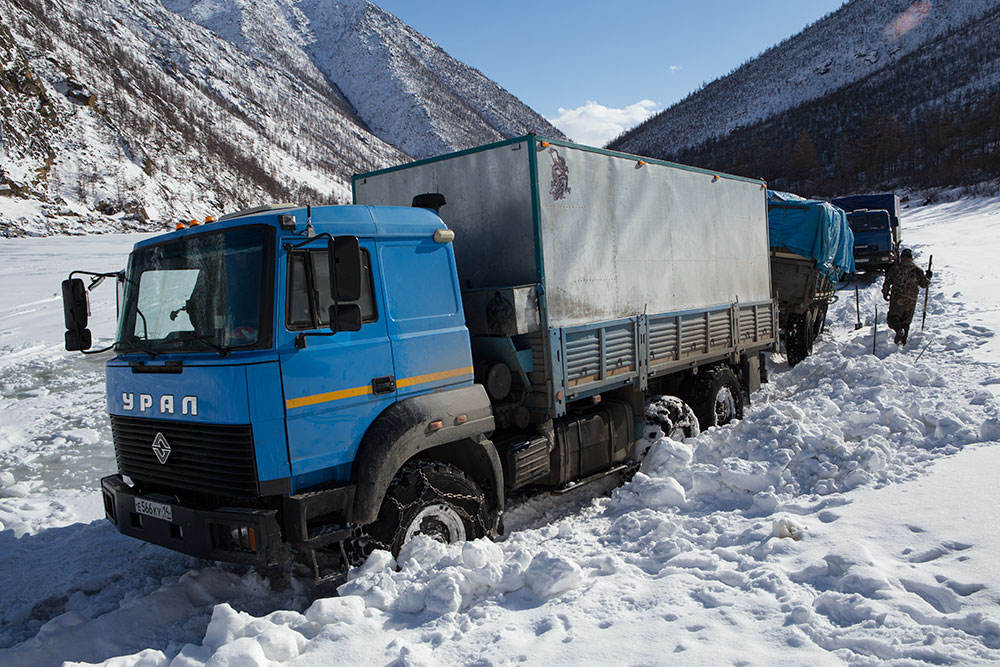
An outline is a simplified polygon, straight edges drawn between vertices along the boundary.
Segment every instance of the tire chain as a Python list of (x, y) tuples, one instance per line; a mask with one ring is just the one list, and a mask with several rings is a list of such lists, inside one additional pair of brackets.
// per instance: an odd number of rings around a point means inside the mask
[[(426, 466), (415, 463), (409, 463), (404, 465), (390, 484), (383, 502), (391, 501), (400, 519), (404, 516), (406, 511), (416, 504), (433, 499), (455, 500), (473, 502), (480, 506), (485, 505), (485, 496), (481, 490), (476, 494), (447, 493), (436, 488), (426, 474)], [(414, 500), (404, 504), (391, 494), (392, 488), (398, 486), (402, 475), (408, 472), (415, 473), (421, 484), (421, 491)], [(376, 549), (391, 551), (391, 544), (375, 539), (366, 529), (366, 525), (354, 528), (352, 540), (365, 557)], [(472, 516), (459, 503), (449, 503), (462, 519), (473, 526), (474, 534), (480, 532), (485, 535), (488, 528), (480, 515)], [(441, 470), (443, 464), (432, 462), (434, 468)]]

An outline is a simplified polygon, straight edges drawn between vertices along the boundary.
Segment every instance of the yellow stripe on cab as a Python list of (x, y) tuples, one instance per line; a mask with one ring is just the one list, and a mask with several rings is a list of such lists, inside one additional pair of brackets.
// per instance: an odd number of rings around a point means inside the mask
[[(328, 392), (286, 400), (286, 409), (308, 406), (371, 394), (372, 390), (371, 384), (358, 387)], [(451, 370), (400, 379), (396, 382), (396, 386), (400, 388), (473, 374), (473, 367), (470, 366)]]

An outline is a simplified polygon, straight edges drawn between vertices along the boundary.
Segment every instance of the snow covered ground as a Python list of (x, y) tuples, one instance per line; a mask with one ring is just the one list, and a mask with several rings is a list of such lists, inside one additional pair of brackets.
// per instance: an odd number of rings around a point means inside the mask
[[(126, 665), (531, 664), (983, 664), (1000, 662), (1000, 530), (996, 518), (1000, 456), (1000, 318), (999, 289), (1000, 199), (979, 198), (906, 211), (904, 238), (922, 264), (935, 255), (926, 331), (917, 324), (906, 349), (892, 346), (877, 281), (859, 289), (863, 328), (855, 330), (854, 288), (842, 290), (814, 355), (790, 370), (779, 354), (770, 359), (771, 382), (758, 392), (744, 420), (682, 443), (651, 436), (651, 451), (635, 479), (615, 489), (588, 487), (562, 497), (536, 497), (508, 512), (506, 539), (445, 547), (426, 540), (409, 544), (397, 563), (377, 553), (331, 598), (301, 580), (274, 585), (250, 569), (204, 562), (120, 536), (102, 517), (96, 481), (116, 465), (103, 407), (102, 356), (82, 357), (61, 351), (62, 319), (57, 291), (69, 268), (112, 270), (122, 266), (134, 235), (0, 240), (0, 624), (0, 665), (46, 665), (68, 660)], [(109, 336), (115, 290), (101, 285), (94, 302), (96, 334)], [(880, 313), (876, 354), (871, 354), (874, 306)]]

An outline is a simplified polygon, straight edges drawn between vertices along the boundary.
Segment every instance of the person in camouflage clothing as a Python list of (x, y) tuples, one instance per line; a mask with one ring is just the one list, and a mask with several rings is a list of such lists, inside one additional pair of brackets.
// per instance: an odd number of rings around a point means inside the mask
[(894, 342), (898, 345), (906, 345), (908, 331), (916, 306), (920, 288), (927, 288), (932, 274), (930, 269), (924, 271), (913, 263), (912, 253), (911, 249), (902, 249), (898, 260), (887, 272), (882, 289), (883, 298), (890, 302), (887, 318), (887, 324), (895, 333)]

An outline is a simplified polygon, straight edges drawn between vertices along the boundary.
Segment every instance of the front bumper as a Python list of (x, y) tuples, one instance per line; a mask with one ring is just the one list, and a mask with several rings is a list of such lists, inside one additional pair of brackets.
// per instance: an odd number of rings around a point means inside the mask
[(855, 254), (855, 264), (867, 264), (893, 262), (893, 258), (892, 254), (888, 252), (883, 253), (861, 254)]
[[(287, 561), (291, 556), (283, 544), (276, 510), (227, 507), (208, 509), (188, 507), (157, 496), (143, 496), (125, 482), (120, 475), (111, 475), (101, 480), (106, 515), (122, 534), (203, 559), (248, 563), (261, 567), (278, 565)], [(169, 520), (137, 512), (136, 499), (169, 506), (171, 516)]]

